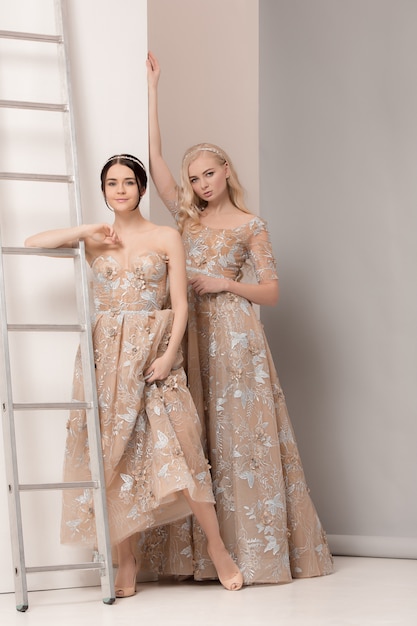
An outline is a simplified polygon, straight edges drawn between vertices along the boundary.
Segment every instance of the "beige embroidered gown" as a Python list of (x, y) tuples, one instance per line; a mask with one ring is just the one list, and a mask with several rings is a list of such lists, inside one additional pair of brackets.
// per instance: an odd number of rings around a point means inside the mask
[[(184, 518), (192, 513), (181, 491), (188, 489), (193, 500), (214, 502), (209, 467), (201, 445), (201, 425), (187, 386), (180, 352), (169, 376), (164, 380), (149, 385), (144, 383), (143, 372), (154, 359), (164, 352), (168, 343), (174, 314), (172, 310), (164, 308), (167, 292), (167, 273), (166, 258), (154, 251), (135, 258), (130, 268), (123, 268), (110, 256), (96, 258), (92, 266), (94, 298), (96, 314), (93, 330), (97, 386), (111, 538), (113, 545), (139, 531)], [(87, 489), (64, 491), (61, 542), (96, 546), (92, 491)], [(70, 481), (89, 480), (89, 459), (85, 412), (77, 409), (69, 416), (63, 479)], [(81, 362), (77, 354), (74, 381), (74, 399), (83, 400)]]
[[(308, 490), (294, 434), (287, 411), (285, 400), (262, 327), (250, 302), (228, 292), (198, 296), (190, 289), (187, 343), (187, 370), (189, 386), (201, 417), (212, 474), (218, 519), (224, 541), (243, 573), (245, 584), (289, 582), (292, 578), (317, 576), (332, 573), (333, 565), (325, 534)], [(265, 222), (255, 216), (249, 223), (232, 230), (218, 230), (204, 227), (195, 234), (185, 230), (183, 239), (187, 255), (187, 271), (189, 276), (199, 273), (239, 280), (246, 265), (251, 265), (257, 279), (277, 279), (276, 266)], [(191, 529), (186, 522), (150, 533), (140, 547), (149, 558), (150, 567), (161, 573), (193, 573), (196, 579), (214, 578), (216, 574), (205, 550), (205, 539), (194, 520)], [(172, 545), (182, 557), (170, 562), (169, 549)]]

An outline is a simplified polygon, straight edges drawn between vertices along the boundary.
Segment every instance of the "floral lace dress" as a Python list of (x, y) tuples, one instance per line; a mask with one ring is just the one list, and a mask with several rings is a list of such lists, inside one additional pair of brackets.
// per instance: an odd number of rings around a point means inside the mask
[[(201, 425), (187, 386), (180, 352), (170, 374), (165, 380), (150, 384), (144, 383), (143, 372), (163, 352), (168, 344), (174, 313), (165, 307), (167, 290), (167, 267), (165, 255), (151, 252), (136, 258), (129, 269), (123, 269), (111, 256), (99, 257), (92, 264), (94, 301), (96, 312), (93, 333), (97, 385), (111, 540), (113, 545), (139, 531), (184, 518), (192, 513), (181, 491), (187, 488), (193, 500), (214, 502), (209, 467), (201, 445)], [(96, 539), (92, 490), (64, 491), (61, 542), (96, 546)], [(89, 457), (85, 410), (74, 410), (69, 415), (63, 478), (68, 481), (89, 480)], [(83, 400), (82, 369), (78, 352), (74, 377), (74, 399)]]
[[(332, 573), (333, 565), (325, 534), (310, 496), (283, 394), (262, 326), (250, 302), (229, 292), (198, 296), (190, 289), (188, 330), (186, 341), (188, 383), (202, 421), (207, 455), (211, 465), (216, 506), (222, 537), (243, 573), (245, 584), (289, 582), (292, 578), (317, 576)], [(246, 265), (251, 266), (258, 281), (277, 279), (276, 266), (265, 222), (255, 216), (250, 222), (233, 230), (221, 230), (204, 227), (195, 234), (185, 230), (183, 239), (187, 255), (187, 271), (190, 277), (197, 273), (240, 280)], [(172, 527), (166, 531), (167, 541), (179, 543), (190, 562), (189, 567), (196, 579), (215, 578), (216, 573), (207, 555), (204, 536), (193, 519), (191, 549), (186, 551), (186, 529), (183, 523), (176, 536)], [(157, 534), (161, 542), (163, 532), (160, 528)], [(161, 561), (159, 570), (164, 571), (165, 564)]]

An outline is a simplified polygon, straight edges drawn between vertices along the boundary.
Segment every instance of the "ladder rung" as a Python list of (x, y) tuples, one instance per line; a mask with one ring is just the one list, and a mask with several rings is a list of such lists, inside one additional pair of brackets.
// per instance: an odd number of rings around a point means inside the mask
[(35, 573), (53, 571), (81, 570), (82, 569), (98, 570), (104, 568), (104, 562), (87, 562), (85, 563), (72, 564), (64, 565), (57, 565), (33, 567), (26, 567), (25, 569), (26, 573)]
[(49, 182), (70, 183), (74, 182), (74, 177), (70, 175), (48, 174), (25, 173), (9, 172), (0, 172), (0, 180), (9, 180), (32, 181)]
[(8, 324), (8, 331), (27, 332), (33, 331), (48, 332), (83, 332), (86, 330), (85, 326), (77, 324), (70, 325), (70, 324), (65, 325), (53, 324)]
[(32, 33), (13, 31), (0, 30), (0, 38), (7, 39), (12, 39), (21, 40), (42, 42), (49, 43), (62, 43), (63, 39), (61, 35), (52, 35)]
[(67, 410), (88, 409), (92, 407), (92, 404), (87, 402), (79, 402), (76, 401), (72, 402), (66, 402), (60, 403), (56, 402), (40, 403), (14, 403), (13, 406), (14, 410), (18, 411), (33, 410), (54, 409), (61, 410)]
[(43, 484), (19, 484), (19, 491), (29, 491), (52, 490), (80, 489), (89, 489), (87, 488), (97, 489), (99, 485), (97, 481), (80, 481), (76, 482), (47, 483)]
[(72, 257), (79, 256), (80, 252), (80, 248), (52, 248), (18, 247), (2, 247), (3, 254), (14, 255), (38, 255), (42, 256), (65, 257)]
[(53, 103), (46, 103), (25, 101), (5, 100), (0, 100), (0, 107), (3, 108), (24, 109), (49, 111), (56, 112), (66, 112), (70, 109), (67, 104)]

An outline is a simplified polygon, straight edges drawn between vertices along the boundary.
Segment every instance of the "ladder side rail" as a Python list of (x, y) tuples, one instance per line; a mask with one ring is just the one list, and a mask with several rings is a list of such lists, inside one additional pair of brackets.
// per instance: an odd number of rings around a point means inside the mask
[(81, 198), (79, 178), (78, 156), (76, 146), (76, 128), (74, 112), (73, 94), (72, 90), (70, 54), (68, 42), (69, 39), (67, 26), (68, 20), (66, 0), (55, 0), (55, 12), (58, 32), (62, 34), (62, 44), (59, 48), (59, 59), (63, 81), (62, 87), (63, 91), (62, 96), (62, 100), (67, 104), (67, 111), (63, 118), (65, 129), (65, 150), (67, 166), (67, 170), (73, 178), (72, 185), (69, 186), (69, 197), (71, 225), (76, 226), (81, 224), (83, 220), (81, 206)]
[(16, 439), (13, 404), (13, 396), (11, 379), (9, 342), (7, 324), (6, 289), (2, 249), (0, 248), (0, 283), (1, 330), (0, 349), (1, 355), (0, 372), (3, 435), (8, 500), (9, 518), (16, 604), (18, 611), (25, 611), (28, 607), (28, 594), (25, 563), (25, 558), (19, 485), (17, 456), (16, 451)]
[[(84, 242), (80, 241), (80, 255), (74, 258), (74, 263), (78, 309), (82, 314), (80, 321), (85, 325), (86, 331), (81, 334), (81, 354), (84, 382), (84, 392), (88, 398), (92, 399), (92, 408), (86, 410), (91, 472), (93, 480), (99, 480), (100, 487), (93, 491), (94, 500), (96, 531), (99, 557), (103, 562), (101, 573), (101, 584), (104, 602), (110, 604), (115, 600), (114, 578), (106, 493), (104, 466), (103, 461), (94, 358), (88, 277)], [(81, 199), (76, 141), (76, 128), (74, 114), (68, 32), (67, 0), (56, 0), (56, 17), (59, 23), (59, 31), (62, 35), (63, 43), (60, 47), (67, 98), (68, 112), (64, 117), (67, 125), (66, 142), (66, 151), (68, 167), (73, 176), (73, 183), (69, 188), (72, 225), (80, 225), (82, 221)]]
[(99, 558), (103, 563), (103, 568), (101, 572), (101, 584), (105, 603), (111, 603), (115, 600), (114, 578), (110, 537), (104, 466), (102, 451), (101, 434), (97, 393), (91, 318), (89, 303), (89, 290), (87, 270), (87, 262), (85, 258), (84, 242), (80, 242), (81, 248), (80, 255), (74, 258), (76, 273), (76, 291), (80, 309), (83, 308), (83, 323), (87, 330), (81, 334), (80, 343), (85, 396), (91, 399), (90, 407), (86, 409), (87, 427), (90, 458), (91, 479), (97, 481), (99, 486), (93, 490), (97, 543)]

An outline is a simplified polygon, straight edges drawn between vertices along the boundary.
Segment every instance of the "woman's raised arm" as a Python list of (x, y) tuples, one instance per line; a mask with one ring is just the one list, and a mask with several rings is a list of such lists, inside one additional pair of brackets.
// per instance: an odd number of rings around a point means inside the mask
[(148, 85), (149, 133), (149, 143), (150, 173), (158, 193), (165, 205), (172, 211), (178, 197), (178, 186), (168, 166), (163, 157), (162, 150), (162, 145), (158, 113), (158, 84), (160, 73), (160, 69), (159, 64), (155, 56), (149, 51), (146, 63), (147, 67)]

